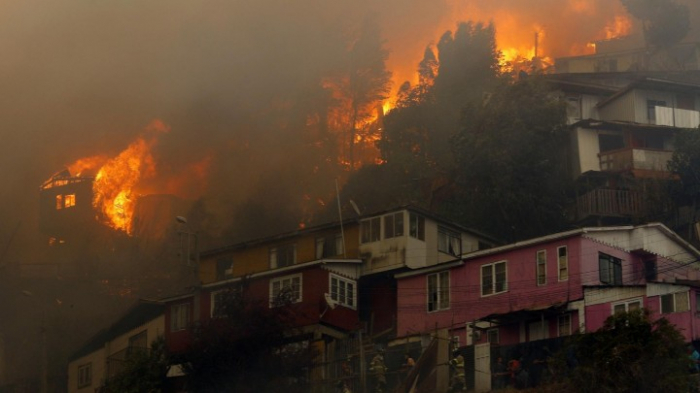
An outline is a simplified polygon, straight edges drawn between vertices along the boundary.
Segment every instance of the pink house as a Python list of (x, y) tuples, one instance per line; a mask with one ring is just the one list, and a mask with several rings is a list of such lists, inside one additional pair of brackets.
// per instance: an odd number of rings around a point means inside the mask
[(613, 313), (646, 307), (654, 318), (665, 316), (680, 329), (688, 341), (700, 339), (700, 252), (662, 224), (634, 226), (583, 228), (462, 255), (462, 260), (397, 274), (397, 337), (409, 337), (434, 332), (448, 335), (459, 346), (490, 343), (507, 345), (569, 335), (576, 331), (585, 332), (596, 331)]

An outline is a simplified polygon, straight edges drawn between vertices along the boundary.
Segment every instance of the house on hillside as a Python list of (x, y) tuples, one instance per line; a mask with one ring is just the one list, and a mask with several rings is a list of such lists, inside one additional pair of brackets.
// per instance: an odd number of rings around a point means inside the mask
[(464, 253), (490, 247), (495, 243), (493, 239), (413, 207), (402, 207), (343, 221), (302, 229), (287, 233), (205, 251), (200, 254), (199, 273), (201, 285), (186, 293), (165, 298), (166, 345), (175, 353), (184, 351), (192, 340), (190, 326), (211, 320), (221, 292), (245, 282), (251, 295), (272, 305), (276, 295), (285, 290), (291, 294), (296, 317), (292, 327), (301, 332), (297, 339), (316, 346), (327, 367), (313, 377), (330, 384), (338, 372), (338, 361), (353, 355), (357, 360), (360, 345), (368, 344), (368, 352), (396, 337), (397, 299), (395, 273), (424, 268), (456, 260)]
[(555, 88), (566, 102), (570, 136), (570, 171), (577, 184), (576, 204), (571, 210), (572, 219), (582, 225), (614, 225), (644, 222), (647, 217), (656, 217), (665, 212), (665, 206), (658, 201), (658, 196), (672, 176), (666, 167), (674, 152), (674, 137), (681, 129), (696, 128), (700, 125), (700, 80), (689, 73), (638, 74), (634, 73), (598, 73), (594, 74), (553, 74), (545, 78)]
[(699, 251), (662, 224), (648, 224), (639, 226), (597, 227), (579, 229), (465, 254), (460, 260), (397, 274), (398, 316), (397, 336), (407, 339), (418, 336), (442, 334), (460, 347), (471, 348), (470, 367), (472, 382), (476, 391), (488, 391), (490, 387), (491, 352), (498, 353), (498, 348), (534, 342), (545, 339), (568, 336), (576, 332), (591, 332), (600, 328), (606, 319), (617, 312), (645, 308), (649, 310), (652, 318), (666, 317), (679, 328), (687, 341), (700, 339), (700, 280)]
[(120, 373), (127, 355), (134, 351), (148, 351), (153, 340), (164, 335), (164, 305), (157, 303), (142, 301), (130, 309), (119, 319), (106, 329), (102, 330), (93, 337), (70, 358), (68, 368), (68, 381), (67, 392), (71, 393), (86, 392), (95, 392), (109, 385), (109, 380)]

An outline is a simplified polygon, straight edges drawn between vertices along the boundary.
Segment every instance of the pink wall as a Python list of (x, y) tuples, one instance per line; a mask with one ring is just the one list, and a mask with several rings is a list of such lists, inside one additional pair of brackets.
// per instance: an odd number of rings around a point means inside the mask
[[(582, 298), (580, 259), (581, 251), (581, 238), (573, 237), (491, 255), (466, 260), (463, 266), (452, 268), (450, 272), (451, 290), (450, 309), (436, 312), (427, 312), (427, 284), (426, 275), (419, 275), (398, 279), (398, 336), (410, 335), (437, 328), (446, 328), (459, 325), (494, 313), (506, 313), (521, 309), (535, 309)], [(507, 270), (508, 292), (481, 297), (480, 271), (482, 265), (507, 260)], [(536, 277), (536, 252), (543, 249), (547, 251), (547, 283), (542, 286), (537, 286)], [(565, 281), (558, 281), (557, 249), (561, 246), (566, 246), (569, 258), (569, 279)], [(595, 254), (595, 262), (597, 267), (597, 254)], [(593, 255), (589, 250), (585, 255)]]

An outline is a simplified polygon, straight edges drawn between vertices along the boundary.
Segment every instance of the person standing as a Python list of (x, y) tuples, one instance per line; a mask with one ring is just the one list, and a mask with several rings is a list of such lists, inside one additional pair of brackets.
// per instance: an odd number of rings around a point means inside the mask
[(464, 364), (464, 359), (460, 352), (455, 350), (453, 359), (449, 363), (451, 367), (452, 371), (452, 375), (450, 387), (449, 391), (455, 393), (453, 392), (466, 391), (465, 375)]
[(507, 386), (510, 374), (506, 365), (503, 360), (503, 358), (499, 356), (493, 366), (492, 372), (493, 388), (495, 390), (503, 389)]
[(369, 370), (373, 377), (375, 388), (374, 392), (379, 393), (385, 392), (386, 384), (386, 375), (387, 368), (384, 362), (384, 350), (380, 349), (370, 362), (370, 366)]

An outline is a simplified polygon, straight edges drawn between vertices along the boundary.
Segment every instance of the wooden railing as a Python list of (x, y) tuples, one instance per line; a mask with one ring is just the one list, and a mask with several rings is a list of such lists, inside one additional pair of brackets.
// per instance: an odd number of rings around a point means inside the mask
[(581, 218), (593, 215), (602, 216), (627, 217), (641, 215), (644, 211), (644, 201), (642, 196), (639, 192), (627, 190), (605, 189), (596, 189), (577, 198), (577, 207), (578, 217)]
[(659, 171), (663, 172), (667, 171), (667, 163), (672, 159), (673, 152), (665, 150), (639, 149), (626, 148), (607, 152), (599, 153), (600, 171), (607, 171), (641, 170), (652, 171)]

